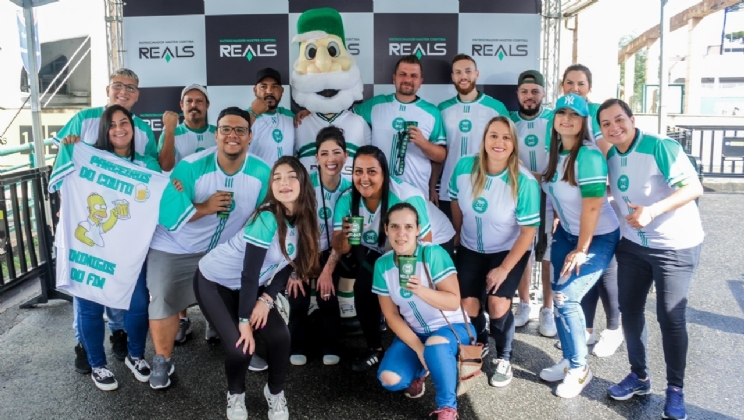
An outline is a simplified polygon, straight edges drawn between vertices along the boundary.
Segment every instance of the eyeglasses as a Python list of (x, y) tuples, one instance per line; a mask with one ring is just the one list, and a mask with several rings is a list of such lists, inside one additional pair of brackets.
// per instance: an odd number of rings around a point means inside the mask
[(134, 85), (117, 82), (110, 85), (114, 90), (119, 91), (125, 88), (128, 93), (133, 93), (138, 91), (138, 87)]
[(218, 129), (219, 129), (219, 133), (226, 136), (231, 134), (234, 130), (237, 136), (245, 136), (249, 133), (249, 128), (247, 127), (239, 127), (223, 126), (219, 126)]

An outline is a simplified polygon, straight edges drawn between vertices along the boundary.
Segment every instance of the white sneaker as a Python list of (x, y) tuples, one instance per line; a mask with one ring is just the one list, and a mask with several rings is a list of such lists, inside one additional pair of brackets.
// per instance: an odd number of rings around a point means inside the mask
[(531, 308), (529, 303), (525, 303), (520, 300), (515, 312), (514, 317), (514, 321), (515, 327), (521, 327), (527, 324), (529, 321), (530, 312)]
[(272, 395), (269, 390), (267, 383), (264, 388), (264, 395), (267, 401), (269, 407), (268, 416), (269, 420), (289, 420), (289, 415), (286, 403), (286, 399), (283, 391), (277, 395)]
[(622, 343), (623, 343), (624, 339), (622, 328), (618, 328), (614, 330), (605, 330), (600, 334), (600, 338), (593, 349), (592, 353), (598, 357), (608, 357), (614, 354)]
[(334, 365), (338, 364), (340, 361), (340, 357), (337, 355), (326, 355), (324, 356), (323, 357), (323, 364), (327, 366)]
[[(591, 333), (587, 332), (585, 333), (586, 341), (586, 345), (589, 346), (594, 345), (596, 342), (596, 336), (594, 332)], [(556, 342), (555, 347), (562, 350), (562, 346), (560, 340)]]
[(307, 357), (304, 355), (291, 355), (290, 358), (290, 363), (295, 366), (301, 366), (306, 364), (307, 362)]
[(546, 337), (553, 337), (557, 334), (557, 330), (554, 317), (553, 308), (543, 308), (540, 310), (539, 321), (539, 328), (538, 330), (540, 334)]
[(226, 413), (228, 420), (248, 420), (248, 412), (245, 403), (245, 393), (237, 394), (230, 394), (228, 391), (227, 398), (227, 408)]
[(555, 392), (557, 396), (564, 398), (573, 398), (580, 394), (582, 390), (586, 387), (593, 377), (592, 373), (587, 364), (584, 367), (569, 369), (562, 383), (558, 385)]
[(539, 374), (540, 378), (548, 382), (555, 382), (563, 380), (566, 376), (569, 369), (569, 362), (567, 359), (563, 359), (555, 365), (548, 368), (543, 369)]

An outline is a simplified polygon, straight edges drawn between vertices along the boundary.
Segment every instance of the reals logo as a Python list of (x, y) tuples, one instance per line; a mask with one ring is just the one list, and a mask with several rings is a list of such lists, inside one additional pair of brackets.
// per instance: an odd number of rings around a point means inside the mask
[(139, 114), (138, 117), (142, 120), (148, 124), (153, 131), (158, 132), (163, 130), (162, 118), (162, 114), (155, 114), (149, 113), (147, 114)]
[(360, 49), (360, 39), (358, 38), (345, 38), (346, 44), (346, 48), (349, 54), (353, 56), (359, 56), (361, 52)]
[(424, 56), (445, 56), (447, 53), (445, 38), (389, 38), (389, 55), (394, 56), (408, 55), (412, 54), (417, 56), (420, 60)]
[(221, 39), (219, 47), (220, 49), (220, 57), (240, 58), (244, 58), (250, 61), (258, 57), (273, 57), (278, 55), (277, 48), (277, 41), (273, 38), (263, 38), (259, 39)]
[(190, 58), (195, 56), (194, 45), (189, 45), (194, 43), (194, 41), (188, 40), (186, 41), (143, 41), (139, 43), (138, 52), (139, 59), (149, 60), (156, 59), (163, 59), (168, 63), (172, 60), (178, 58)]
[(528, 56), (528, 47), (526, 39), (473, 39), (473, 43), (471, 47), (471, 56), (493, 56), (498, 57), (501, 61), (508, 57), (524, 57)]

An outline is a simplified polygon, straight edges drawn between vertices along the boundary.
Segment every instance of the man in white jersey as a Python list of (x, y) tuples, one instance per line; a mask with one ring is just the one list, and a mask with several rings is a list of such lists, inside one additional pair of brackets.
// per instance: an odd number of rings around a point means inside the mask
[[(548, 160), (548, 145), (551, 133), (553, 116), (552, 111), (542, 106), (542, 102), (545, 96), (543, 75), (538, 70), (527, 70), (519, 75), (517, 93), (519, 105), (519, 111), (511, 113), (511, 118), (517, 128), (519, 139), (519, 153), (521, 162), (530, 170), (537, 179), (541, 179), (542, 175), (546, 168)], [(543, 306), (540, 311), (538, 332), (547, 337), (554, 337), (557, 333), (554, 318), (550, 271), (550, 248), (554, 218), (551, 202), (546, 199), (545, 219), (543, 226), (548, 236), (547, 241), (547, 248), (542, 263)], [(515, 316), (515, 325), (520, 328), (529, 322), (530, 310), (530, 298), (529, 293), (532, 274), (532, 264), (528, 264), (518, 289), (520, 300)]]
[(150, 384), (153, 389), (168, 388), (175, 367), (170, 359), (179, 326), (178, 312), (196, 303), (192, 282), (199, 261), (204, 254), (240, 231), (250, 215), (265, 196), (270, 170), (267, 164), (247, 152), (251, 139), (249, 113), (236, 107), (230, 107), (221, 112), (218, 119), (216, 139), (217, 146), (188, 156), (176, 165), (171, 175), (172, 180), (178, 180), (182, 188), (178, 189), (172, 184), (167, 187), (162, 197), (159, 224), (153, 237), (148, 255), (147, 282), (151, 298), (149, 309), (150, 330), (155, 350)]
[[(94, 144), (97, 140), (101, 117), (106, 107), (95, 107), (82, 110), (75, 114), (61, 130), (52, 139), (58, 146), (60, 142), (69, 143), (74, 143), (81, 140), (88, 144)], [(130, 111), (139, 98), (139, 78), (133, 71), (125, 68), (119, 68), (110, 75), (109, 84), (106, 88), (108, 99), (108, 106), (118, 104)], [(157, 160), (158, 156), (157, 146), (153, 132), (149, 125), (138, 117), (134, 116), (134, 134), (135, 152), (142, 156), (149, 156)]]
[(253, 139), (249, 148), (249, 153), (265, 161), (269, 166), (273, 166), (274, 162), (283, 156), (293, 155), (295, 142), (294, 115), (291, 111), (279, 105), (284, 91), (280, 73), (272, 68), (265, 68), (257, 72), (256, 83), (253, 89), (256, 99), (248, 110), (254, 120), (251, 121), (253, 135)]
[(180, 105), (184, 118), (183, 123), (178, 124), (179, 115), (172, 111), (165, 111), (162, 118), (164, 128), (158, 142), (159, 153), (158, 162), (164, 172), (169, 172), (186, 156), (216, 146), (215, 133), (216, 127), (207, 123), (207, 114), (209, 106), (209, 101), (207, 89), (199, 84), (192, 84), (182, 89)]
[[(416, 55), (402, 56), (396, 64), (392, 78), (396, 90), (394, 94), (376, 96), (354, 107), (354, 112), (362, 116), (372, 128), (372, 145), (381, 149), (386, 156), (392, 174), (414, 185), (429, 199), (429, 187), (432, 171), (431, 162), (443, 163), (447, 155), (445, 133), (440, 112), (434, 105), (415, 95), (423, 82), (421, 62)], [(417, 124), (414, 126), (408, 126), (409, 121)]]
[[(461, 157), (478, 153), (488, 121), (497, 116), (508, 116), (509, 112), (503, 103), (477, 90), (476, 85), (479, 74), (476, 63), (472, 57), (464, 54), (457, 54), (452, 61), (452, 81), (458, 93), (456, 96), (439, 104), (438, 108), (441, 113), (446, 134), (447, 156), (442, 169), (442, 164), (433, 163), (430, 186), (430, 198), (452, 221), (451, 208), (448, 192), (448, 188), (453, 171)], [(441, 173), (441, 188), (436, 193), (436, 185)]]

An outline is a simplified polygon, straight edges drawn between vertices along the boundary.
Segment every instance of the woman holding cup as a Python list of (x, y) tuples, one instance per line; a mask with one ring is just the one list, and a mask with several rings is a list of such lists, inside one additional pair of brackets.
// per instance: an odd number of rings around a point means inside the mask
[(377, 260), (374, 267), (373, 292), (378, 295), (380, 305), (390, 328), (396, 334), (393, 342), (381, 362), (378, 373), (378, 378), (384, 387), (391, 391), (403, 391), (408, 398), (419, 398), (425, 393), (425, 377), (430, 374), (436, 391), (437, 414), (439, 420), (454, 420), (457, 416), (456, 388), (457, 384), (457, 361), (458, 341), (465, 343), (475, 336), (475, 331), (461, 307), (457, 273), (453, 263), (446, 251), (438, 245), (417, 242), (421, 229), (416, 208), (409, 203), (403, 202), (392, 206), (386, 216), (384, 227), (386, 234), (390, 239), (392, 249)]
[(375, 262), (387, 249), (388, 239), (383, 228), (383, 222), (390, 208), (400, 202), (407, 202), (416, 208), (420, 218), (422, 241), (430, 242), (432, 237), (426, 201), (422, 193), (412, 185), (391, 176), (385, 155), (378, 147), (367, 145), (359, 148), (353, 162), (352, 187), (338, 199), (334, 213), (333, 249), (340, 255), (349, 254), (359, 262), (355, 278), (354, 291), (356, 311), (366, 339), (368, 348), (352, 365), (354, 371), (366, 371), (380, 362), (384, 353), (380, 330), (380, 310), (379, 301), (372, 291), (373, 267)]

